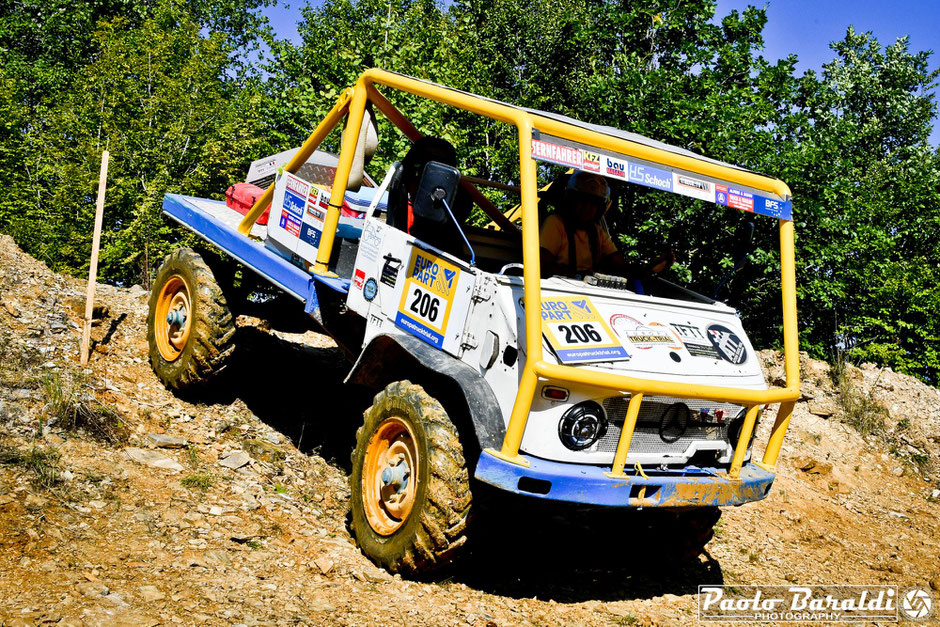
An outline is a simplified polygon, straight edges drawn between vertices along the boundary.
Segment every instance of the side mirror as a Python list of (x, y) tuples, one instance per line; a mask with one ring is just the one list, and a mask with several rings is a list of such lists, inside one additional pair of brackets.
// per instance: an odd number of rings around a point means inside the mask
[(452, 207), (457, 191), (461, 176), (460, 172), (455, 168), (436, 161), (432, 161), (427, 163), (418, 185), (418, 189), (414, 197), (412, 210), (415, 216), (437, 224), (443, 224), (448, 221), (449, 212), (448, 207)]

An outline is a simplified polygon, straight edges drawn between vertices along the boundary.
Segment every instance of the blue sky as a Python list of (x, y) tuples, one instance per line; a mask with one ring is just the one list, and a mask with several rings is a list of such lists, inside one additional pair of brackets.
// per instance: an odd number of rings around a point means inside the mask
[[(892, 44), (900, 36), (910, 36), (909, 47), (911, 51), (927, 50), (940, 51), (940, 3), (936, 0), (780, 0), (761, 2), (742, 0), (718, 0), (717, 17), (722, 17), (734, 9), (740, 10), (750, 5), (767, 7), (768, 20), (764, 30), (765, 49), (762, 56), (773, 61), (793, 53), (799, 57), (798, 69), (800, 73), (809, 69), (818, 70), (835, 56), (828, 43), (841, 39), (850, 23), (859, 31), (871, 31), (882, 45)], [(265, 13), (281, 37), (298, 41), (296, 27), (304, 0), (292, 0), (289, 5), (281, 2), (275, 7), (266, 8)], [(935, 125), (930, 144), (936, 147), (940, 142), (940, 125)], [(931, 58), (931, 70), (940, 67), (940, 54), (935, 53)]]

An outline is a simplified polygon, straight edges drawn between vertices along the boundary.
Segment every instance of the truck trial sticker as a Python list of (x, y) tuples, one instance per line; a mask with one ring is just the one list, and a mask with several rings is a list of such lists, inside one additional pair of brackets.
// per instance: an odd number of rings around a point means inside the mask
[(542, 298), (541, 312), (546, 339), (562, 363), (580, 363), (600, 361), (630, 360), (630, 355), (616, 338), (611, 330), (589, 299), (575, 296)]
[(653, 322), (647, 325), (632, 317), (619, 313), (611, 316), (609, 320), (611, 326), (617, 337), (627, 339), (636, 349), (647, 350), (656, 346), (664, 346), (675, 351), (681, 349), (682, 345), (666, 326), (658, 322)]
[(460, 270), (449, 262), (426, 251), (414, 247), (409, 265), (396, 319), (396, 325), (437, 348), (443, 348), (444, 334), (456, 291)]

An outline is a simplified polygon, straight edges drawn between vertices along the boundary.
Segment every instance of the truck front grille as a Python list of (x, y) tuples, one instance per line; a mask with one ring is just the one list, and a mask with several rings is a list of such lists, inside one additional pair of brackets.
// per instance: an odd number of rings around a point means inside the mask
[[(728, 425), (744, 408), (739, 405), (712, 401), (660, 396), (650, 396), (642, 398), (636, 427), (630, 444), (630, 454), (660, 454), (683, 455), (693, 442), (714, 441), (727, 444)], [(616, 452), (630, 396), (619, 396), (605, 399), (603, 403), (609, 426), (606, 435), (595, 444), (598, 452)], [(684, 404), (689, 409), (684, 431), (668, 421), (663, 431), (666, 437), (661, 436), (661, 428), (665, 411), (678, 403)], [(722, 414), (719, 422), (718, 411)]]

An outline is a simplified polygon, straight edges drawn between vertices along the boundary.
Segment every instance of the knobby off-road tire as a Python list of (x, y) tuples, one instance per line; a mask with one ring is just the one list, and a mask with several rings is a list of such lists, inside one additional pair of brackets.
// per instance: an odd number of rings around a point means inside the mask
[[(431, 572), (451, 562), (458, 550), (465, 544), (471, 501), (468, 472), (456, 429), (441, 404), (420, 387), (405, 380), (391, 384), (375, 396), (373, 404), (364, 414), (364, 423), (357, 433), (357, 445), (352, 454), (351, 495), (351, 527), (357, 541), (365, 555), (391, 572), (412, 575)], [(386, 468), (402, 473), (400, 464), (413, 465), (407, 484), (387, 485), (381, 475)]]
[(234, 351), (235, 324), (224, 295), (212, 272), (199, 254), (188, 248), (181, 248), (167, 256), (157, 273), (151, 290), (148, 318), (148, 339), (150, 360), (155, 373), (168, 388), (178, 391), (188, 391), (209, 383), (225, 368)]

